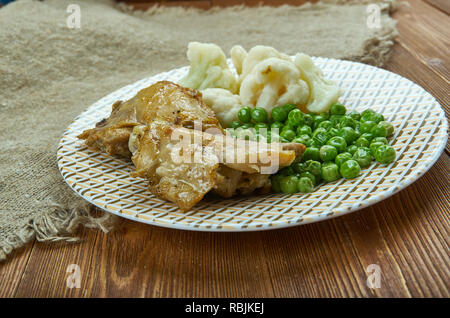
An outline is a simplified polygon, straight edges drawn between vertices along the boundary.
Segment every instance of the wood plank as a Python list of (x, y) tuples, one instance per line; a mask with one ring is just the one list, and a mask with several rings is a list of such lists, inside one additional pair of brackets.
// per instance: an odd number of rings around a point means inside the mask
[(449, 84), (450, 72), (449, 58), (450, 52), (450, 33), (447, 31), (450, 30), (450, 18), (445, 14), (437, 10), (421, 0), (410, 0), (411, 7), (401, 6), (399, 10), (394, 14), (394, 18), (400, 15), (403, 17), (398, 25), (398, 29), (401, 36), (398, 41), (405, 49), (421, 61), (421, 63), (434, 71), (436, 75), (441, 77), (445, 83)]
[(0, 298), (10, 297), (14, 296), (23, 276), (30, 258), (34, 243), (34, 239), (32, 242), (23, 247), (19, 249), (14, 251), (4, 263), (0, 263)]
[(450, 15), (450, 2), (447, 0), (425, 0), (428, 4), (434, 7), (447, 14), (448, 15)]

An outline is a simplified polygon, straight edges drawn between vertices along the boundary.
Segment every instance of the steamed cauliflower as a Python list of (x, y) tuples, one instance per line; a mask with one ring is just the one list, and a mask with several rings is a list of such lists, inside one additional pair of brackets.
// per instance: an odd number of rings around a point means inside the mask
[(247, 53), (242, 47), (237, 45), (232, 48), (230, 52), (233, 64), (235, 67), (239, 76), (239, 82), (241, 82), (253, 69), (257, 64), (269, 58), (278, 58), (287, 61), (292, 61), (288, 55), (280, 53), (272, 47), (260, 45), (254, 47)]
[(243, 107), (239, 95), (236, 95), (225, 89), (219, 88), (209, 88), (202, 91), (203, 99), (206, 105), (212, 108), (220, 122), (223, 127), (229, 127), (232, 122), (237, 119), (237, 114), (239, 109)]
[(247, 56), (248, 55), (246, 51), (242, 46), (238, 45), (235, 46), (234, 45), (230, 51), (230, 55), (234, 66), (238, 75), (242, 74), (242, 66), (243, 62)]
[(238, 84), (235, 76), (228, 67), (225, 54), (219, 46), (213, 44), (194, 42), (190, 42), (188, 46), (187, 56), (191, 65), (188, 74), (180, 80), (179, 84), (189, 88), (202, 90), (208, 88), (221, 88), (226, 89), (233, 93), (237, 93), (238, 89)]
[(341, 94), (340, 89), (335, 83), (325, 78), (322, 72), (314, 63), (311, 57), (302, 53), (298, 53), (295, 58), (295, 64), (301, 73), (301, 78), (309, 84), (310, 94), (306, 107), (308, 111), (317, 113), (328, 111), (332, 104), (336, 103)]
[[(252, 67), (250, 73), (243, 78), (240, 89), (240, 97), (243, 105), (250, 105), (254, 107), (261, 107), (266, 109), (270, 113), (273, 108), (287, 103), (299, 105), (303, 105), (307, 103), (309, 95), (309, 89), (307, 83), (301, 79), (300, 72), (292, 61), (274, 57), (270, 57), (261, 61)], [(244, 64), (242, 76), (246, 68)]]

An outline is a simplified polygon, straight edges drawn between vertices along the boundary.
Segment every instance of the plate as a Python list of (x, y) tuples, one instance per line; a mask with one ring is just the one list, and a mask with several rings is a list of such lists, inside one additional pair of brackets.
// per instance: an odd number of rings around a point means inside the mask
[(111, 213), (140, 222), (171, 228), (204, 231), (248, 231), (274, 229), (315, 222), (350, 213), (378, 202), (403, 189), (424, 174), (438, 159), (446, 144), (448, 124), (443, 110), (433, 96), (411, 81), (388, 71), (359, 63), (334, 59), (314, 58), (315, 63), (324, 71), (326, 77), (337, 82), (344, 92), (340, 101), (353, 110), (361, 111), (370, 108), (382, 113), (395, 127), (395, 134), (390, 142), (397, 152), (397, 160), (386, 167), (375, 163), (363, 170), (358, 178), (347, 180), (342, 179), (321, 186), (310, 194), (275, 194), (241, 197), (231, 199), (205, 198), (189, 211), (184, 213), (172, 203), (156, 198), (147, 189), (146, 180), (129, 177), (134, 168), (132, 162), (87, 148), (76, 136), (110, 114), (112, 104), (118, 100), (126, 100), (132, 97), (141, 89), (161, 80), (176, 82), (188, 71), (188, 67), (176, 69), (143, 79), (109, 94), (92, 105), (76, 119), (64, 132), (57, 151), (58, 166), (63, 178), (76, 193), (94, 205)]

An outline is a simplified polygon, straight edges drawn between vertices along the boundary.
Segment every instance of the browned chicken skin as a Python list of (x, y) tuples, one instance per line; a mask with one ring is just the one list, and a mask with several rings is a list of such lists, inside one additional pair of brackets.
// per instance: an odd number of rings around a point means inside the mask
[[(281, 167), (289, 165), (305, 151), (305, 146), (300, 144), (258, 143), (253, 141), (239, 142), (224, 133), (213, 111), (202, 102), (201, 93), (163, 80), (138, 92), (136, 96), (125, 102), (119, 101), (113, 104), (110, 117), (99, 122), (95, 128), (85, 131), (77, 137), (85, 140), (86, 144), (109, 154), (131, 158), (136, 168), (135, 176), (149, 180), (149, 189), (155, 196), (173, 202), (184, 211), (189, 210), (210, 191), (227, 198), (237, 194), (249, 194), (258, 189), (266, 191), (270, 188), (270, 174), (275, 172)], [(182, 136), (184, 141), (189, 140), (188, 145), (180, 146), (180, 140), (173, 136)], [(266, 168), (273, 166), (273, 171), (267, 173)], [(200, 153), (201, 161), (196, 157)], [(196, 124), (201, 123), (200, 130)]]
[(165, 121), (171, 124), (188, 128), (194, 128), (194, 121), (201, 121), (203, 130), (214, 128), (223, 131), (213, 111), (208, 107), (202, 103), (201, 95), (198, 91), (182, 87), (174, 83), (166, 81), (160, 81), (138, 92), (136, 96), (125, 102), (119, 101), (113, 104), (110, 117), (97, 123), (95, 128), (85, 131), (77, 137), (84, 140), (88, 146), (98, 149), (111, 155), (119, 155), (130, 158), (131, 154), (128, 148), (128, 141), (131, 133), (134, 126), (141, 124), (148, 124), (157, 119)]

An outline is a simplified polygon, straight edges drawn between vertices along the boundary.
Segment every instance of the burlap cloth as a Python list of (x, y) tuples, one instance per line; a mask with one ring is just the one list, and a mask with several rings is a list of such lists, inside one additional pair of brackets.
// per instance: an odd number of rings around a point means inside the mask
[[(62, 180), (57, 167), (56, 150), (61, 134), (76, 116), (91, 104), (108, 93), (144, 77), (187, 64), (185, 55), (187, 43), (192, 40), (218, 43), (227, 53), (234, 44), (240, 44), (248, 49), (257, 44), (269, 45), (290, 54), (302, 51), (312, 55), (353, 60), (381, 66), (386, 59), (396, 33), (395, 22), (388, 15), (395, 8), (392, 2), (382, 4), (381, 29), (367, 28), (367, 6), (361, 0), (340, 6), (336, 1), (299, 7), (261, 8), (246, 8), (238, 7), (205, 11), (166, 8), (152, 9), (147, 12), (133, 12), (124, 6), (115, 6), (108, 1), (55, 0), (41, 2), (25, 0), (12, 3), (0, 9), (0, 193), (0, 261), (5, 259), (10, 252), (35, 238), (39, 241), (77, 241), (73, 235), (80, 224), (109, 231), (113, 220), (107, 213), (100, 217), (91, 216), (91, 210)], [(75, 2), (81, 6), (81, 29), (69, 29), (66, 24), (67, 5)]]

